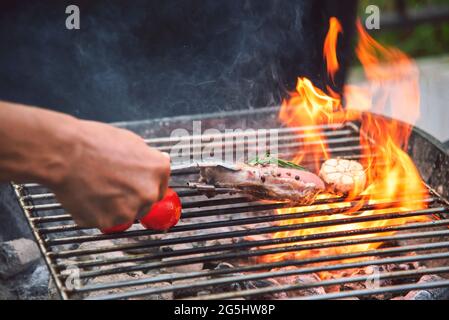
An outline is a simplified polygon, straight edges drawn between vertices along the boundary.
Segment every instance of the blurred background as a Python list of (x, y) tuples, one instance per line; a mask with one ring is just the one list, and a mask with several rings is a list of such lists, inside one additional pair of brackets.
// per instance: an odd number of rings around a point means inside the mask
[[(447, 105), (449, 96), (449, 0), (255, 0), (233, 1), (203, 0), (133, 0), (131, 5), (123, 0), (39, 0), (1, 0), (0, 7), (0, 99), (34, 105), (69, 113), (78, 117), (108, 122), (125, 121), (279, 105), (294, 87), (298, 76), (305, 76), (323, 90), (329, 81), (322, 56), (323, 44), (330, 16), (336, 16), (341, 21), (344, 32), (338, 39), (338, 52), (341, 68), (337, 74), (335, 91), (340, 91), (345, 82), (363, 84), (363, 73), (353, 51), (357, 39), (354, 24), (357, 17), (363, 21), (367, 18), (366, 7), (376, 5), (380, 11), (380, 29), (368, 32), (383, 45), (396, 46), (415, 59), (420, 69), (421, 105), (421, 118), (417, 125), (441, 141), (449, 141), (449, 109)], [(65, 29), (66, 5), (79, 5), (81, 16), (81, 30)]]
[[(416, 60), (420, 73), (421, 107), (421, 116), (416, 125), (434, 136), (441, 141), (446, 142), (447, 149), (449, 146), (449, 44), (449, 0), (359, 0), (357, 16), (363, 20), (369, 15), (365, 12), (368, 5), (377, 5), (380, 10), (380, 29), (370, 31), (371, 35), (383, 45), (397, 47)], [(355, 58), (354, 58), (348, 82), (355, 83), (363, 82), (362, 73)]]
[(358, 10), (359, 17), (366, 17), (365, 9), (370, 5), (375, 5), (379, 7), (381, 14), (381, 28), (373, 31), (372, 35), (381, 43), (385, 45), (395, 46), (413, 57), (422, 57), (434, 55), (449, 54), (449, 0), (360, 0)]

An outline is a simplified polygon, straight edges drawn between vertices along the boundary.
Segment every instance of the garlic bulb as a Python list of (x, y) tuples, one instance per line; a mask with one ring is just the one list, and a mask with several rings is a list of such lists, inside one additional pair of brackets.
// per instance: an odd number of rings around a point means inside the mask
[(366, 183), (366, 175), (363, 167), (359, 162), (352, 160), (334, 158), (327, 160), (322, 164), (319, 175), (326, 184), (328, 191), (337, 194), (344, 194), (359, 195), (364, 190)]

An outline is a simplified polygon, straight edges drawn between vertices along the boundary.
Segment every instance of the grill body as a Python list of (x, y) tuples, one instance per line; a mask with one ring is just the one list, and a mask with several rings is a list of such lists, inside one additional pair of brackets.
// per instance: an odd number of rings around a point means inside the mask
[[(287, 214), (278, 214), (273, 210), (288, 207), (283, 203), (268, 203), (252, 200), (240, 195), (221, 194), (209, 199), (194, 190), (178, 190), (183, 204), (182, 222), (166, 233), (141, 229), (137, 224), (132, 229), (120, 234), (104, 235), (97, 230), (78, 228), (49, 191), (36, 184), (13, 185), (18, 199), (53, 276), (56, 289), (64, 299), (114, 299), (137, 298), (161, 299), (182, 298), (208, 299), (229, 298), (286, 298), (317, 299), (359, 297), (377, 297), (388, 298), (400, 293), (449, 287), (449, 232), (448, 173), (449, 159), (436, 140), (415, 128), (410, 141), (409, 153), (418, 167), (429, 190), (429, 197), (416, 201), (425, 201), (429, 207), (422, 210), (363, 216), (356, 214), (374, 208), (367, 202), (354, 214), (343, 218), (301, 224), (279, 225), (278, 222), (296, 218), (333, 215), (342, 212), (339, 208), (301, 210)], [(276, 108), (210, 114), (194, 117), (182, 117), (117, 124), (143, 136), (149, 144), (162, 150), (168, 150), (174, 143), (169, 137), (173, 129), (184, 128), (191, 132), (194, 121), (201, 121), (202, 130), (213, 128), (220, 130), (242, 128), (279, 128)], [(323, 126), (331, 155), (353, 159), (362, 157), (357, 123), (348, 123), (341, 126)], [(406, 217), (433, 216), (434, 220), (407, 224), (279, 238), (270, 237), (276, 232)], [(260, 259), (269, 255), (373, 243), (383, 242), (379, 248), (357, 252), (313, 256), (302, 259), (286, 259), (264, 262)], [(279, 153), (286, 157), (293, 155), (299, 146), (296, 137), (305, 131), (301, 128), (280, 128), (279, 133)], [(191, 170), (172, 176), (173, 181), (198, 180), (198, 172)], [(303, 281), (318, 273), (339, 273), (338, 277)], [(342, 202), (351, 205), (341, 198), (318, 200), (318, 204)], [(386, 267), (419, 263), (420, 268), (404, 269)], [(381, 284), (371, 287), (361, 287), (357, 285), (374, 279)], [(353, 274), (350, 270), (365, 270), (375, 267), (376, 273)], [(385, 208), (397, 208), (399, 201), (385, 201)], [(328, 289), (336, 286), (346, 289), (335, 292)], [(426, 275), (431, 281), (421, 281)]]

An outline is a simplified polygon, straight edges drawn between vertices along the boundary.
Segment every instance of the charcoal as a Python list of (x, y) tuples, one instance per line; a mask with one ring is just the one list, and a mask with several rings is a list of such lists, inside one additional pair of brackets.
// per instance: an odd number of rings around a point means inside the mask
[(221, 262), (215, 267), (215, 271), (216, 270), (233, 269), (234, 267), (231, 263), (225, 262)]
[[(64, 261), (70, 268), (70, 265), (75, 265), (79, 262), (96, 261), (101, 261), (113, 259), (122, 258), (126, 256), (123, 251), (114, 251), (110, 252), (96, 254), (90, 254), (77, 256)], [(107, 247), (111, 247), (113, 248), (117, 245), (111, 240), (103, 240), (96, 242), (85, 242), (80, 244), (78, 248), (80, 250), (95, 250)], [(101, 267), (86, 267), (85, 270), (95, 270), (103, 268)], [(120, 265), (125, 266), (136, 265), (133, 263), (127, 262)]]
[[(371, 265), (361, 268), (357, 269), (350, 275), (354, 277), (359, 276), (369, 276), (368, 280), (361, 282), (349, 282), (344, 284), (340, 286), (340, 291), (349, 291), (371, 289), (384, 286), (390, 286), (394, 284), (394, 281), (391, 279), (380, 279), (376, 278), (376, 274), (380, 273), (397, 271), (402, 270), (408, 270), (411, 266), (406, 264), (402, 265), (389, 264), (387, 265)], [(376, 294), (367, 296), (363, 296), (359, 299), (364, 300), (380, 300), (391, 299), (394, 295), (391, 293), (384, 293), (380, 294)]]
[(33, 241), (26, 239), (15, 240), (1, 243), (0, 248), (0, 299), (49, 299), (49, 283), (50, 277), (49, 272), (45, 264), (41, 258), (39, 249)]
[[(133, 245), (138, 245), (146, 242), (147, 243), (152, 240), (152, 236), (139, 236), (137, 237), (129, 237), (121, 239), (118, 241), (116, 241), (120, 244)], [(146, 248), (139, 248), (127, 249), (123, 251), (126, 252), (124, 253), (137, 255), (142, 254), (156, 253), (159, 249), (158, 247), (148, 247)]]
[(0, 284), (0, 300), (14, 300), (18, 299), (17, 295), (9, 288), (10, 287), (1, 283)]
[[(199, 263), (185, 264), (168, 267), (162, 269), (161, 272), (168, 273), (186, 273), (199, 271), (203, 269), (204, 265), (202, 262), (197, 262)], [(193, 247), (191, 243), (184, 243), (179, 245), (174, 248), (170, 247), (167, 248), (171, 251), (184, 250), (192, 249)], [(179, 260), (180, 258), (179, 256), (171, 258), (165, 258), (161, 260), (164, 262), (168, 262), (172, 260)], [(186, 259), (198, 257), (198, 255), (183, 255), (180, 259)]]
[[(236, 281), (237, 282), (219, 284), (212, 287), (202, 288), (196, 288), (177, 290), (175, 293), (175, 298), (185, 298), (194, 296), (198, 296), (210, 294), (223, 293), (262, 288), (277, 286), (280, 284), (276, 280), (270, 279), (260, 279), (256, 280)], [(250, 297), (253, 299), (282, 299), (287, 297), (284, 293), (268, 293)], [(231, 263), (225, 262), (219, 262), (213, 270), (225, 270), (230, 269), (231, 271), (234, 267)], [(214, 276), (212, 278), (235, 277), (241, 276), (244, 274), (236, 272), (232, 273), (233, 272)], [(182, 284), (191, 283), (193, 280), (185, 280), (181, 281), (177, 281), (173, 284)]]
[(412, 261), (414, 262), (409, 262), (398, 264), (390, 263), (392, 264), (382, 265), (382, 270), (389, 272), (402, 271), (416, 270), (422, 268), (420, 265), (420, 263), (416, 261)]
[(198, 291), (197, 294), (198, 297), (203, 296), (207, 296), (211, 294), (212, 292), (208, 290), (200, 290), (202, 291)]
[(60, 299), (60, 295), (57, 288), (55, 283), (53, 279), (54, 278), (50, 278), (48, 286), (49, 298), (53, 300)]
[[(296, 274), (294, 275), (288, 275), (280, 277), (276, 277), (276, 279), (280, 284), (285, 285), (307, 284), (321, 281), (317, 274)], [(289, 297), (300, 297), (314, 295), (321, 295), (326, 293), (323, 287), (313, 287), (302, 289), (298, 289), (286, 291), (286, 295)], [(272, 271), (288, 271), (298, 269), (293, 266), (284, 267), (275, 269)]]
[(348, 291), (359, 290), (363, 290), (367, 288), (365, 283), (361, 282), (347, 282), (349, 283), (342, 284), (340, 287), (339, 291)]
[[(203, 264), (204, 263), (200, 262), (198, 263), (184, 264), (182, 265), (164, 268), (160, 271), (163, 273), (186, 273), (200, 271), (203, 269)], [(165, 259), (162, 261), (171, 261), (169, 260), (165, 260)], [(188, 256), (185, 257), (188, 258)]]
[[(237, 281), (239, 282), (226, 283), (215, 285), (211, 288), (207, 288), (213, 293), (217, 293), (232, 292), (245, 290), (247, 287), (247, 285), (245, 281)], [(237, 276), (241, 274), (231, 274), (233, 275), (232, 276)], [(227, 275), (230, 276), (231, 276), (231, 275)]]
[[(229, 271), (235, 268), (234, 265), (228, 262), (220, 262), (212, 269), (215, 270), (224, 270), (224, 271), (229, 269)], [(242, 273), (232, 272), (228, 272), (224, 274), (221, 274), (213, 275), (214, 278), (221, 277), (232, 277), (244, 275)]]
[[(279, 283), (283, 285), (287, 285), (296, 283), (297, 279), (298, 279), (298, 275), (284, 275), (286, 276), (276, 277), (276, 279)], [(297, 268), (293, 266), (286, 266), (288, 267), (284, 267), (272, 269), (273, 272), (284, 271), (297, 270)]]
[(208, 247), (212, 246), (227, 245), (232, 244), (236, 242), (236, 239), (232, 238), (220, 238), (222, 239), (217, 239), (206, 241), (205, 245)]
[[(116, 278), (120, 280), (123, 276), (125, 280), (129, 277), (140, 277), (145, 273), (131, 271), (127, 273), (115, 275), (111, 275), (104, 277), (87, 278), (79, 279), (77, 275), (84, 270), (95, 270), (95, 271), (108, 268), (108, 266), (103, 266), (83, 267), (83, 270), (77, 268), (77, 263), (101, 261), (119, 259), (127, 256), (123, 251), (112, 251), (114, 252), (109, 252), (97, 254), (90, 254), (77, 256), (64, 260), (66, 267), (65, 269), (61, 270), (61, 274), (67, 276), (66, 283), (65, 285), (77, 286), (78, 285), (84, 286), (93, 281), (97, 281), (101, 283), (112, 281)], [(107, 247), (115, 247), (113, 240), (103, 240), (96, 242), (85, 242), (80, 244), (78, 250), (95, 250)], [(132, 262), (119, 263), (121, 267), (132, 266), (136, 264)], [(121, 289), (112, 289), (111, 293), (121, 292)], [(51, 291), (50, 294), (54, 294)], [(95, 293), (91, 294), (95, 296)], [(90, 295), (86, 296), (90, 298)]]
[[(19, 299), (47, 300), (51, 298), (49, 291), (50, 274), (46, 265), (42, 264), (37, 266), (31, 274), (26, 274), (21, 276), (20, 282), (16, 283), (16, 292)], [(20, 283), (20, 285), (17, 284)]]
[[(138, 298), (138, 299), (143, 300), (173, 300), (173, 292), (169, 292), (171, 291), (168, 292), (156, 293), (146, 296)], [(160, 283), (156, 283), (151, 285), (151, 288), (170, 287), (171, 285), (170, 283), (166, 282), (162, 282)]]
[[(186, 264), (164, 268), (160, 271), (163, 273), (187, 273), (201, 271), (203, 268), (203, 264), (201, 261), (200, 263)], [(162, 261), (171, 261), (169, 260), (165, 260), (165, 259)]]
[[(217, 239), (211, 240), (209, 240), (204, 242), (204, 246), (208, 246), (227, 245), (235, 243), (237, 243), (242, 240), (240, 239), (242, 238), (231, 238), (226, 237)], [(214, 232), (217, 233), (227, 233), (235, 231), (242, 231), (246, 229), (242, 226), (233, 226), (229, 227), (224, 227), (214, 228)], [(211, 222), (209, 221), (203, 221), (206, 222)]]
[[(82, 296), (84, 298), (93, 298), (105, 295), (112, 294), (127, 292), (131, 292), (137, 290), (150, 288), (154, 288), (167, 287), (171, 285), (166, 282), (162, 282), (158, 283), (147, 284), (140, 286), (132, 286), (120, 288), (113, 288), (105, 290), (99, 291), (95, 291), (87, 293)], [(91, 284), (96, 284), (127, 281), (142, 279), (142, 274), (134, 276), (128, 275), (130, 274), (117, 274), (100, 277), (96, 278), (89, 283)], [(130, 299), (137, 300), (172, 300), (174, 295), (170, 292), (165, 292), (163, 293), (156, 293), (144, 296), (135, 297)]]
[[(91, 242), (87, 242), (81, 243), (78, 249), (79, 250), (96, 250), (101, 248), (110, 247), (114, 248), (117, 245), (111, 240), (101, 240), (103, 241)], [(93, 259), (92, 258), (98, 259), (103, 258), (116, 258), (123, 257), (124, 253), (121, 251), (113, 251), (111, 252), (103, 253), (99, 254), (95, 254), (91, 256), (90, 255), (86, 255), (77, 257), (77, 259), (81, 261)]]
[[(180, 299), (199, 296), (213, 293), (213, 289), (210, 287), (202, 287), (198, 288), (192, 287), (182, 289), (178, 289), (173, 292), (173, 298), (176, 299)], [(196, 282), (207, 280), (205, 278), (201, 278), (201, 279), (196, 278), (194, 279), (177, 280), (172, 283), (173, 286), (188, 285), (193, 284)]]
[[(274, 279), (260, 279), (256, 280), (244, 281), (245, 289), (255, 289), (264, 288), (275, 287), (281, 285)], [(284, 292), (274, 292), (272, 293), (266, 293), (258, 295), (252, 296), (251, 295), (250, 299), (264, 300), (281, 299), (286, 299), (288, 295)]]
[[(404, 300), (445, 300), (449, 299), (449, 292), (448, 288), (429, 288), (431, 289), (415, 290), (411, 291), (404, 296)], [(425, 283), (446, 280), (438, 275), (424, 275), (417, 283)]]
[[(326, 293), (323, 287), (312, 287), (308, 288), (291, 291), (287, 291), (288, 296), (302, 296), (321, 295)], [(302, 274), (297, 277), (295, 284), (308, 284), (315, 283), (320, 281), (320, 278), (315, 274)]]
[(41, 257), (40, 252), (34, 241), (28, 239), (23, 238), (0, 243), (0, 278), (6, 279), (25, 271), (25, 270), (29, 269), (37, 263)]
[[(399, 246), (418, 245), (430, 244), (445, 241), (449, 241), (449, 236), (438, 236), (440, 237), (424, 238), (416, 238), (397, 241)], [(426, 267), (431, 268), (445, 266), (449, 265), (449, 258), (443, 259), (434, 259), (420, 262)], [(446, 249), (437, 248), (439, 249), (421, 250), (420, 251), (421, 254), (428, 254), (444, 252)], [(441, 227), (429, 227), (425, 228), (421, 228), (421, 232), (430, 232), (441, 231)], [(403, 231), (399, 233), (407, 233), (407, 231)], [(427, 165), (424, 166), (427, 167)]]
[(257, 242), (271, 239), (271, 236), (267, 234), (257, 234), (255, 235), (250, 235), (243, 237), (241, 241), (244, 242)]

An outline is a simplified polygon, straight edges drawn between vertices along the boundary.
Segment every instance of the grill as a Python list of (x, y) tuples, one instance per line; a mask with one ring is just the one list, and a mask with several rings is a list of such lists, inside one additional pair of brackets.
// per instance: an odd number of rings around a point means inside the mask
[[(124, 233), (104, 235), (95, 229), (80, 229), (75, 224), (48, 190), (37, 184), (13, 184), (18, 199), (53, 277), (55, 286), (63, 299), (193, 298), (198, 299), (264, 298), (284, 297), (306, 299), (332, 299), (354, 297), (362, 298), (436, 288), (449, 287), (449, 280), (444, 278), (449, 274), (449, 219), (447, 215), (449, 204), (445, 198), (445, 177), (434, 172), (447, 163), (446, 155), (434, 150), (434, 160), (424, 155), (425, 163), (432, 161), (432, 169), (420, 167), (421, 159), (414, 159), (426, 180), (429, 195), (426, 199), (410, 197), (409, 201), (424, 201), (429, 206), (424, 210), (402, 212), (393, 210), (388, 213), (365, 216), (358, 213), (375, 209), (372, 204), (366, 203), (353, 214), (330, 220), (279, 225), (279, 221), (316, 216), (328, 216), (340, 213), (348, 208), (315, 209), (299, 210), (286, 214), (278, 214), (273, 210), (288, 207), (287, 203), (269, 203), (251, 200), (240, 195), (219, 194), (211, 199), (194, 190), (186, 188), (177, 190), (183, 205), (182, 221), (166, 233), (142, 229), (138, 224)], [(169, 137), (170, 131), (180, 127), (189, 128), (194, 120), (202, 120), (203, 128), (279, 128), (276, 117), (277, 108), (266, 108), (257, 110), (129, 123), (117, 123), (140, 134), (153, 146), (166, 151), (174, 144)], [(359, 143), (359, 125), (353, 122), (342, 125), (330, 125), (322, 127), (332, 156), (358, 160), (363, 157)], [(337, 231), (300, 236), (277, 238), (270, 237), (275, 232), (305, 229), (398, 218), (432, 216), (430, 221), (344, 231)], [(260, 258), (269, 255), (308, 250), (314, 250), (380, 242), (382, 246), (370, 250), (279, 261), (264, 262)], [(284, 157), (292, 156), (301, 145), (296, 139), (305, 133), (304, 128), (280, 128), (279, 133), (279, 153)], [(416, 150), (422, 156), (426, 146), (434, 146), (431, 139), (414, 131), (410, 153), (413, 158)], [(341, 276), (313, 281), (280, 281), (323, 272), (337, 273)], [(172, 175), (172, 182), (198, 180), (198, 171), (191, 169)], [(337, 198), (318, 200), (315, 204), (343, 203), (354, 207), (358, 199), (350, 202)], [(350, 270), (379, 267), (377, 274), (351, 274)], [(401, 198), (394, 201), (384, 201), (383, 207), (394, 209), (399, 207)], [(374, 280), (380, 285), (362, 288), (356, 285)], [(406, 269), (385, 267), (418, 264), (420, 268)], [(247, 145), (233, 143), (234, 148), (247, 148)], [(335, 292), (329, 289), (336, 286), (345, 288)], [(73, 286), (73, 279), (79, 279), (79, 286)], [(432, 281), (421, 281), (426, 274)], [(188, 137), (185, 142), (193, 141), (194, 137)]]

